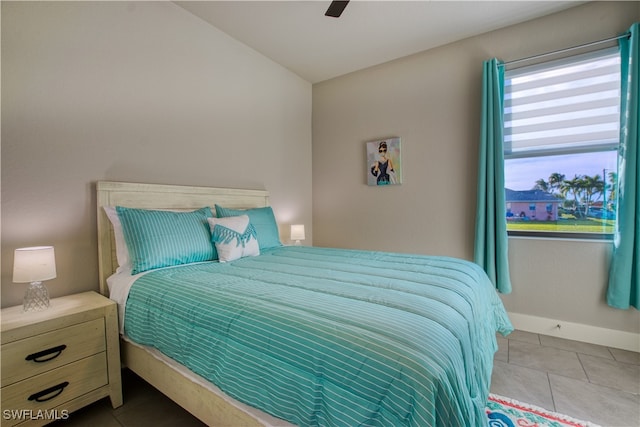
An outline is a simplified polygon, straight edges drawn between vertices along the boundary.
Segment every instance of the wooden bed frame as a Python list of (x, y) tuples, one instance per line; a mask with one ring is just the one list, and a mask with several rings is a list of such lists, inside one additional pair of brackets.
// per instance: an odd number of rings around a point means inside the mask
[[(109, 291), (105, 280), (115, 272), (118, 267), (112, 226), (102, 206), (120, 206), (151, 209), (197, 209), (207, 206), (212, 207), (217, 204), (230, 208), (251, 208), (268, 206), (269, 196), (267, 191), (202, 187), (114, 182), (101, 181), (96, 183), (97, 201), (97, 219), (99, 266), (100, 292), (108, 297)], [(152, 355), (144, 349), (125, 340), (121, 340), (122, 360), (123, 364), (209, 426), (244, 426), (291, 425), (252, 408), (243, 410), (242, 404), (234, 404), (203, 385), (191, 379)]]

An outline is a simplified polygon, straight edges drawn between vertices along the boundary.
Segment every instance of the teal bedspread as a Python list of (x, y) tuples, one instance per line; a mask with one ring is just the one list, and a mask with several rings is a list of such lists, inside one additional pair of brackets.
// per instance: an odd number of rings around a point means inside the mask
[(154, 347), (220, 387), (226, 394), (275, 416), (301, 426), (483, 426), (496, 342), (495, 331), (506, 334), (513, 330), (503, 306), (485, 273), (473, 263), (451, 258), (306, 247), (270, 249), (261, 255), (226, 263), (202, 263), (153, 271), (138, 279), (132, 287), (126, 304), (125, 333), (135, 342)]

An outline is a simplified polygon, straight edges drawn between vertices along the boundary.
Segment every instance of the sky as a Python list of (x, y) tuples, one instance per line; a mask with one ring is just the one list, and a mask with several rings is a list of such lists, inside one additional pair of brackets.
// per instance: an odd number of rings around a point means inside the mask
[(597, 174), (603, 177), (603, 169), (606, 169), (606, 182), (610, 171), (616, 171), (617, 151), (601, 152), (530, 158), (509, 159), (505, 161), (505, 187), (514, 190), (531, 190), (535, 185), (536, 181), (542, 178), (547, 182), (550, 175), (555, 172), (564, 174), (567, 179), (571, 179), (576, 175), (586, 175), (593, 176)]

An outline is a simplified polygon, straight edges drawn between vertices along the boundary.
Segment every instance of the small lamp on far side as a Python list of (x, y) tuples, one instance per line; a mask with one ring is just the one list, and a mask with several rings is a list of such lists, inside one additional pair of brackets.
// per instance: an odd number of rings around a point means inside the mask
[(52, 279), (56, 277), (55, 255), (53, 246), (41, 246), (16, 249), (14, 255), (13, 283), (30, 283), (25, 293), (23, 304), (23, 309), (25, 312), (45, 310), (49, 307), (49, 297), (47, 289), (42, 283), (42, 281)]
[(295, 245), (301, 245), (300, 241), (305, 239), (305, 229), (303, 224), (300, 224), (296, 225), (291, 225), (291, 235), (290, 237), (292, 241), (295, 241)]

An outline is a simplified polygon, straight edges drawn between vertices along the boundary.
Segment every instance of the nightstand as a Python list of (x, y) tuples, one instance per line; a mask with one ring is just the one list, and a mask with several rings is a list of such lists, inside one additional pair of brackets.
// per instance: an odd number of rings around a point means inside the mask
[(65, 419), (72, 412), (109, 395), (113, 408), (122, 406), (121, 366), (120, 361), (117, 304), (95, 292), (87, 292), (51, 299), (49, 310), (24, 313), (22, 306), (1, 309), (1, 392), (2, 426), (44, 425), (57, 419)]

